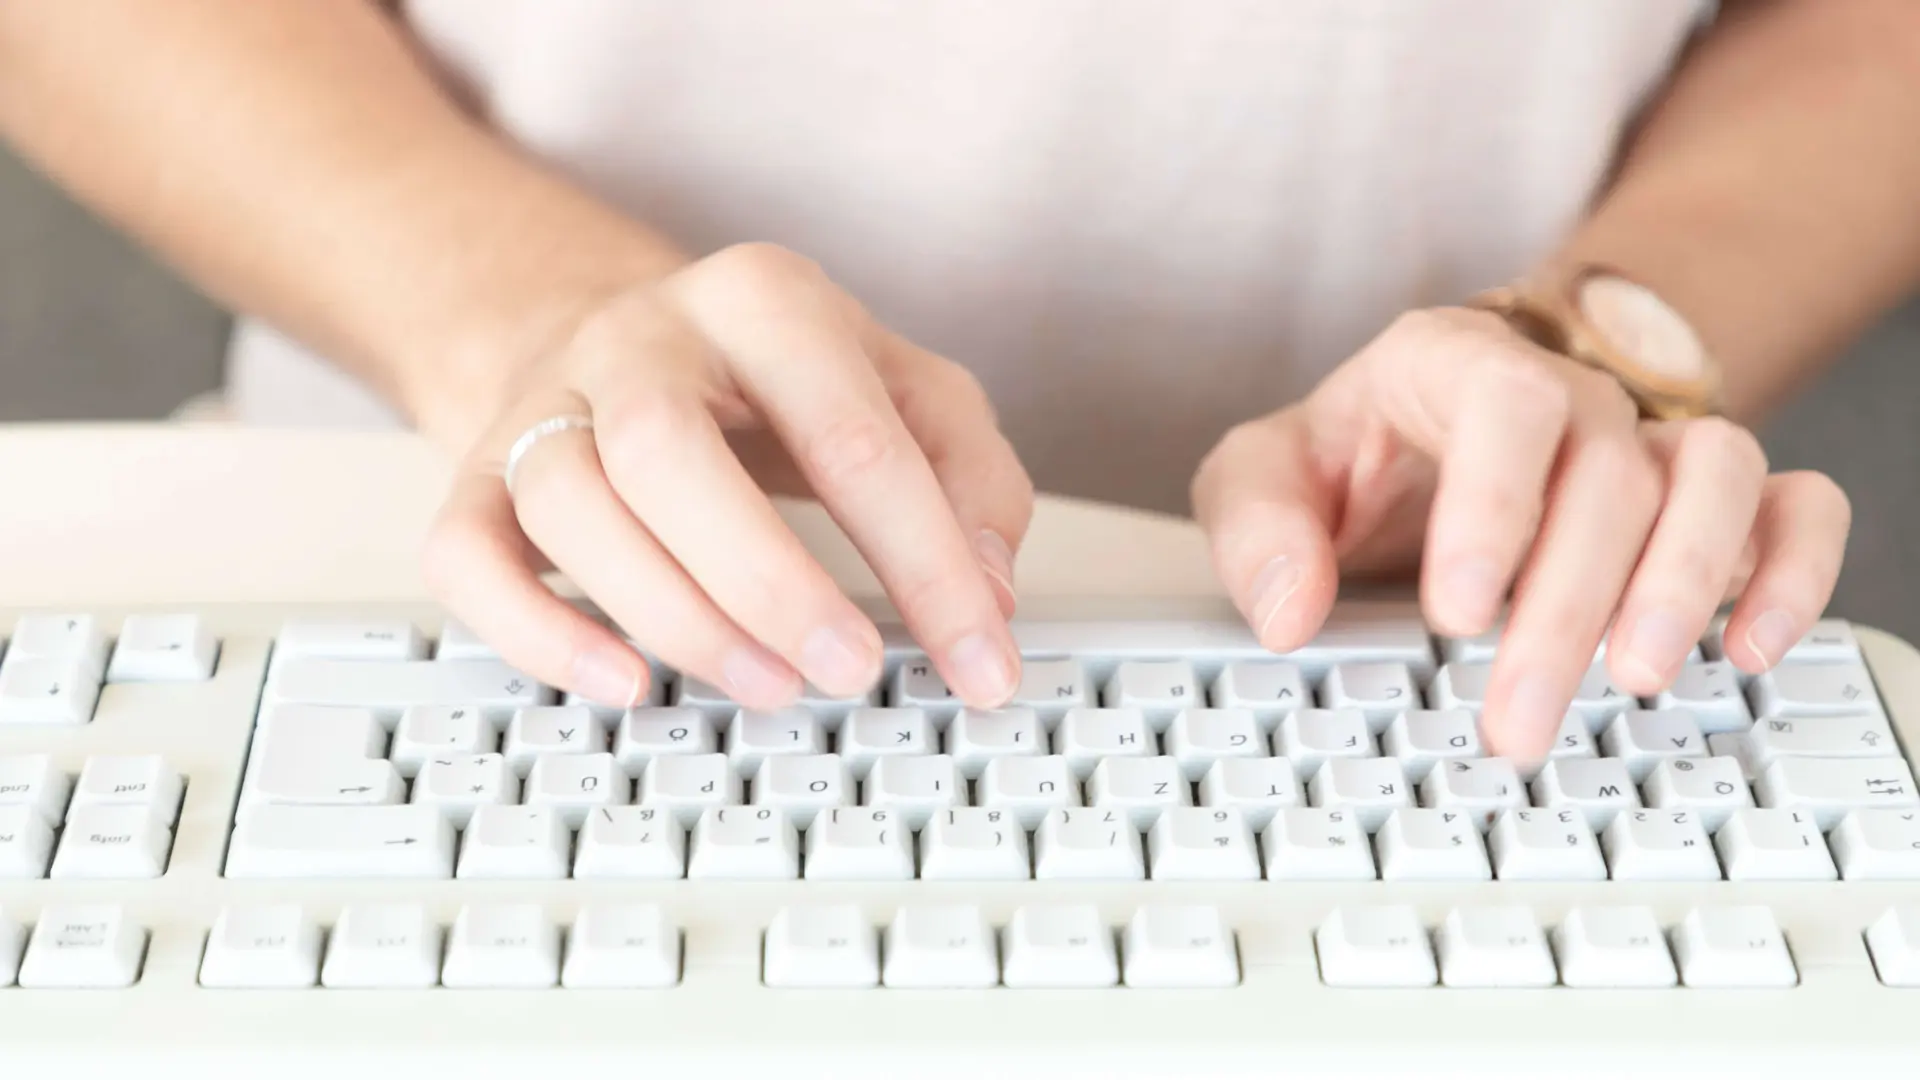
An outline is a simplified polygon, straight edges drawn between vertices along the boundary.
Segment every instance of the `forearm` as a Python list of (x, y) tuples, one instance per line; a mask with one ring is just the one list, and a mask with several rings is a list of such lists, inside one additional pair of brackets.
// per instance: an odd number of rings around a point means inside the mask
[(0, 132), (93, 209), (138, 236), (212, 294), (239, 310), (261, 314), (358, 372), (438, 435), (456, 441), (466, 437), (515, 353), (538, 348), (593, 298), (676, 264), (680, 257), (660, 237), (523, 158), (461, 112), (391, 20), (368, 0), (63, 0), (59, 3), (0, 2)]
[(1629, 143), (1615, 184), (1557, 258), (1565, 262), (1596, 261), (1615, 264), (1686, 312), (1726, 369), (1728, 404), (1733, 415), (1750, 423), (1763, 418), (1920, 281), (1920, 51), (1920, 4), (1903, 0), (1748, 0), (1730, 9), (1690, 58)]

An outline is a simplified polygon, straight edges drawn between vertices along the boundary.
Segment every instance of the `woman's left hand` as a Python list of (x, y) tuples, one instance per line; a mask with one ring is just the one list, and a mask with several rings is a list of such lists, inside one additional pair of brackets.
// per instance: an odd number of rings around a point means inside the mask
[(1543, 758), (1604, 637), (1611, 679), (1630, 694), (1651, 695), (1670, 683), (1724, 601), (1738, 595), (1725, 635), (1728, 659), (1755, 674), (1777, 663), (1821, 615), (1835, 585), (1850, 526), (1849, 500), (1829, 478), (1812, 472), (1769, 474), (1764, 452), (1751, 432), (1723, 418), (1648, 422), (1612, 377), (1536, 346), (1491, 313), (1439, 308), (1406, 314), (1297, 404), (1231, 430), (1204, 462), (1193, 484), (1194, 511), (1209, 533), (1218, 572), (1264, 647), (1283, 652), (1307, 643), (1328, 616), (1342, 573), (1373, 575), (1419, 568), (1422, 610), (1438, 633), (1467, 637), (1493, 628), (1510, 596), (1510, 611), (1489, 684), (1482, 725), (1489, 753), (1530, 760)]

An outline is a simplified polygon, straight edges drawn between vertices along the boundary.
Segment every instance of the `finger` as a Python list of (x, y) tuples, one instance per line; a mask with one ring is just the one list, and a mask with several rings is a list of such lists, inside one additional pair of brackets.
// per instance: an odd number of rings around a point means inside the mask
[(979, 561), (993, 583), (1002, 614), (1010, 619), (1016, 607), (1014, 561), (1032, 518), (1034, 486), (1012, 446), (999, 429), (990, 400), (976, 378), (965, 369), (931, 353), (888, 331), (878, 331), (881, 347), (880, 371), (905, 426), (921, 447), (964, 532), (972, 537)]
[(1216, 571), (1263, 647), (1278, 653), (1304, 646), (1324, 622), (1337, 594), (1338, 574), (1336, 556), (1327, 523), (1333, 517), (1333, 489), (1315, 470), (1304, 412), (1297, 407), (1233, 428), (1208, 456), (1196, 474), (1191, 494), (1196, 518), (1207, 534)]
[(651, 675), (646, 661), (611, 631), (552, 593), (539, 579), (526, 558), (526, 545), (500, 475), (469, 471), (457, 478), (429, 533), (424, 548), (424, 572), (431, 594), (452, 614), (498, 651), (504, 661), (540, 682), (578, 693), (596, 702), (626, 707), (646, 697)]
[[(589, 362), (588, 393), (596, 406), (595, 442), (605, 481), (632, 518), (727, 618), (823, 691), (840, 697), (863, 694), (878, 681), (884, 660), (878, 630), (803, 545), (732, 451), (705, 401), (701, 372), (722, 362), (697, 332), (676, 323), (629, 324), (621, 335), (583, 347), (618, 351), (618, 357), (604, 363)], [(646, 367), (631, 362), (637, 353), (649, 356)]]
[(1756, 565), (1750, 582), (1731, 613), (1725, 633), (1727, 655), (1739, 669), (1760, 674), (1778, 664), (1812, 627), (1830, 600), (1840, 572), (1851, 524), (1851, 505), (1845, 493), (1825, 475), (1809, 472), (1791, 472), (1769, 477), (1764, 486), (1754, 530)]
[(1626, 593), (1606, 652), (1613, 681), (1635, 696), (1648, 697), (1667, 687), (1704, 633), (1736, 573), (1752, 529), (1767, 471), (1766, 456), (1751, 432), (1728, 421), (1713, 418), (1645, 427), (1649, 446), (1667, 462), (1669, 485), (1665, 503)]
[(1534, 762), (1544, 756), (1595, 654), (1656, 517), (1665, 487), (1658, 468), (1636, 439), (1631, 421), (1575, 433), (1553, 478), (1542, 527), (1516, 587), (1511, 615), (1491, 674), (1482, 731), (1492, 754)]
[(1523, 342), (1512, 348), (1491, 345), (1457, 371), (1460, 394), (1445, 439), (1423, 561), (1422, 594), (1427, 617), (1442, 634), (1465, 637), (1486, 632), (1497, 619), (1509, 588), (1534, 538), (1543, 510), (1547, 483), (1568, 425), (1571, 391), (1557, 368), (1528, 353), (1534, 347)]
[(925, 456), (908, 431), (874, 369), (865, 316), (811, 264), (776, 249), (745, 247), (711, 257), (677, 283), (677, 296), (728, 360), (743, 389), (787, 445), (821, 501), (874, 571), (909, 628), (958, 695), (971, 706), (1003, 705), (1017, 687), (1019, 659), (991, 582)]
[(529, 538), (637, 642), (671, 667), (711, 683), (746, 708), (769, 709), (791, 704), (801, 689), (795, 671), (728, 619), (620, 503), (601, 470), (593, 439), (581, 432), (551, 437), (521, 463), (512, 493), (517, 518)]

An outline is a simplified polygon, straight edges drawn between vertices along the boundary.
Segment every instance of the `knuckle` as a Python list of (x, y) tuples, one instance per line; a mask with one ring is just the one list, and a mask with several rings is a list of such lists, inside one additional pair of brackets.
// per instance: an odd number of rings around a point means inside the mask
[(1750, 430), (1725, 418), (1716, 416), (1703, 418), (1692, 422), (1681, 436), (1681, 450), (1684, 455), (1725, 462), (1742, 474), (1753, 476), (1765, 475), (1768, 466), (1766, 454), (1760, 442)]
[(1662, 502), (1664, 487), (1661, 471), (1636, 439), (1628, 435), (1598, 437), (1588, 440), (1579, 453), (1578, 467), (1589, 482), (1612, 489), (1629, 505), (1648, 511)]
[(1813, 471), (1795, 471), (1781, 474), (1778, 480), (1795, 503), (1804, 505), (1807, 512), (1828, 520), (1837, 520), (1850, 527), (1853, 513), (1851, 499), (1842, 487), (1828, 475)]
[(1688, 537), (1663, 558), (1662, 570), (1670, 587), (1677, 587), (1694, 596), (1718, 596), (1733, 571), (1733, 558), (1737, 553), (1717, 550)]
[(1510, 402), (1530, 413), (1564, 420), (1571, 410), (1572, 389), (1561, 374), (1535, 357), (1514, 351), (1502, 350), (1488, 354), (1478, 370), (1479, 392)]
[(753, 293), (776, 293), (818, 282), (824, 275), (819, 264), (787, 248), (767, 242), (744, 242), (724, 248), (704, 259), (705, 268), (735, 286)]
[(675, 448), (689, 445), (696, 438), (695, 425), (701, 420), (697, 410), (679, 395), (664, 387), (646, 387), (628, 395), (605, 421), (596, 426), (595, 436), (604, 465), (609, 470), (632, 470), (668, 457)]
[(880, 418), (870, 413), (854, 413), (827, 421), (817, 432), (802, 440), (802, 458), (820, 486), (832, 488), (858, 484), (881, 473), (898, 458), (901, 452), (899, 442)]

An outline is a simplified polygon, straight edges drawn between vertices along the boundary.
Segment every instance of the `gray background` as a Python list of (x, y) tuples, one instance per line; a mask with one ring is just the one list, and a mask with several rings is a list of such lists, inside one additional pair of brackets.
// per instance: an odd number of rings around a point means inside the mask
[[(0, 153), (0, 422), (31, 420), (158, 418), (191, 396), (219, 385), (226, 320), (223, 314), (66, 200), (11, 158)], [(1920, 451), (1920, 302), (1915, 302), (1878, 329), (1820, 385), (1763, 433), (1776, 468), (1816, 468), (1834, 476), (1855, 500), (1855, 530), (1834, 612), (1920, 641)]]

